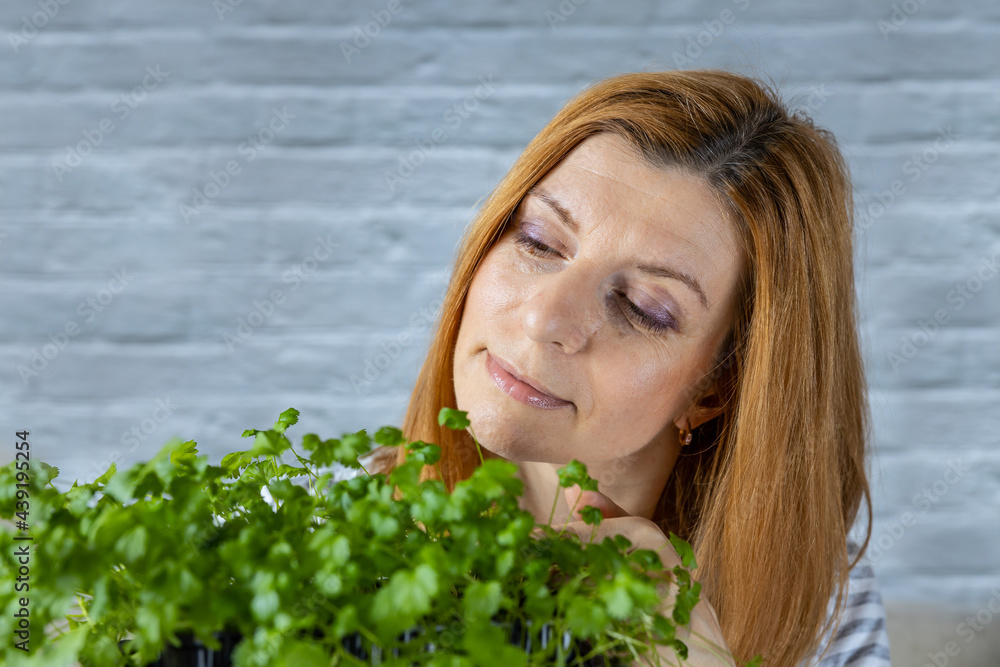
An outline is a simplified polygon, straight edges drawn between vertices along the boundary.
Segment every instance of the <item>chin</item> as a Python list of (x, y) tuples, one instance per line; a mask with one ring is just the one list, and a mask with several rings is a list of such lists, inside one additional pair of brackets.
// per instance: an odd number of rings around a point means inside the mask
[[(570, 457), (561, 456), (539, 441), (538, 427), (530, 427), (520, 422), (515, 416), (516, 411), (499, 401), (479, 399), (466, 406), (464, 401), (457, 400), (458, 409), (466, 411), (476, 438), (483, 449), (497, 456), (510, 461), (521, 462), (529, 461), (559, 463), (567, 463)], [(510, 400), (500, 394), (500, 400)]]

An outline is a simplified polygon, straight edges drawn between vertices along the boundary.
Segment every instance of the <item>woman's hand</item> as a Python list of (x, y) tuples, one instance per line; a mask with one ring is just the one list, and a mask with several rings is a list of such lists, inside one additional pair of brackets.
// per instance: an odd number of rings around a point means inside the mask
[[(596, 491), (581, 491), (579, 485), (565, 489), (566, 500), (569, 507), (575, 508), (565, 529), (573, 532), (586, 542), (590, 542), (593, 526), (583, 522), (579, 514), (581, 508), (588, 505), (598, 508), (604, 517), (594, 536), (594, 541), (598, 542), (609, 536), (619, 534), (627, 537), (636, 549), (648, 549), (658, 552), (666, 571), (683, 564), (680, 557), (660, 528), (652, 521), (643, 517), (631, 516), (608, 497)], [(689, 653), (685, 663), (695, 667), (736, 667), (721, 631), (716, 613), (707, 600), (702, 599), (692, 608), (689, 626), (678, 626), (676, 636), (687, 645)], [(666, 659), (668, 664), (681, 664), (681, 660), (670, 647), (657, 646), (660, 657)], [(676, 588), (671, 585), (660, 611), (669, 617), (676, 595)], [(648, 664), (655, 664), (651, 659)]]

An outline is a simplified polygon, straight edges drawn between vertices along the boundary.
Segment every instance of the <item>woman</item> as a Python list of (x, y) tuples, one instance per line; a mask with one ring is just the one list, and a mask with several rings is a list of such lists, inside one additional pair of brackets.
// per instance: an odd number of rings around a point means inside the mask
[[(442, 479), (449, 488), (469, 475), (478, 461), (471, 435), (438, 426), (436, 417), (442, 405), (468, 411), (472, 431), (489, 454), (516, 462), (525, 485), (524, 506), (545, 523), (557, 487), (555, 469), (574, 458), (584, 462), (601, 487), (580, 499), (603, 510), (603, 532), (624, 534), (638, 546), (659, 549), (667, 568), (680, 561), (664, 536), (671, 530), (694, 545), (703, 590), (691, 627), (706, 640), (691, 642), (691, 665), (728, 664), (761, 654), (770, 667), (810, 664), (889, 664), (881, 602), (861, 558), (871, 529), (858, 553), (850, 553), (847, 537), (863, 500), (872, 514), (865, 464), (868, 423), (865, 381), (856, 330), (849, 173), (832, 136), (799, 114), (788, 112), (775, 93), (749, 78), (721, 71), (629, 73), (599, 82), (573, 98), (530, 143), (472, 221), (460, 246), (449, 289), (403, 424), (404, 436), (442, 445)], [(569, 490), (553, 523), (563, 523), (580, 490)], [(866, 589), (848, 598), (849, 577)]]

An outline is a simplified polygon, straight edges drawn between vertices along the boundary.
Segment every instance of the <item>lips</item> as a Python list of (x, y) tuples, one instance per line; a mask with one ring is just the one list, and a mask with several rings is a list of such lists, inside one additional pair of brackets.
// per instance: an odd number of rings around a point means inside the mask
[(560, 408), (572, 405), (572, 403), (553, 395), (547, 391), (536, 381), (529, 378), (525, 378), (514, 370), (512, 366), (504, 360), (494, 356), (487, 351), (486, 365), (487, 370), (497, 387), (507, 395), (524, 404), (545, 409), (551, 409)]

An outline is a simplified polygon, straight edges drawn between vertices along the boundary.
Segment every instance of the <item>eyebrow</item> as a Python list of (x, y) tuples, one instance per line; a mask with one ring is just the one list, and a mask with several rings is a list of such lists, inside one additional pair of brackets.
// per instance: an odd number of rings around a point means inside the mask
[[(705, 309), (709, 309), (709, 303), (704, 291), (695, 277), (687, 273), (669, 267), (644, 264), (639, 264), (636, 268), (649, 275), (677, 280), (688, 286), (698, 297), (700, 302)], [(528, 189), (527, 195), (536, 197), (548, 205), (557, 215), (562, 222), (566, 226), (576, 235), (579, 231), (579, 225), (566, 208), (554, 197), (536, 185)]]

